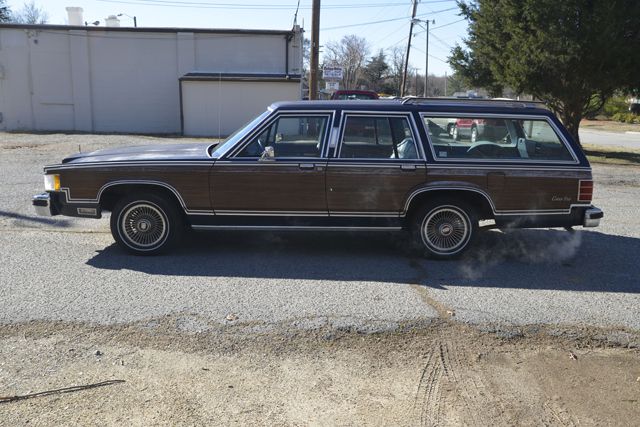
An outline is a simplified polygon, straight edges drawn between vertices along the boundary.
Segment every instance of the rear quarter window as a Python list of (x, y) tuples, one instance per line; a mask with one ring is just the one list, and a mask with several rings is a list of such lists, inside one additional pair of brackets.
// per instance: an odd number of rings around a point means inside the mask
[(423, 119), (427, 130), (432, 151), (436, 160), (507, 160), (533, 162), (576, 162), (567, 145), (545, 118), (527, 118), (470, 116), (458, 117), (453, 115), (448, 117), (431, 116), (425, 115)]

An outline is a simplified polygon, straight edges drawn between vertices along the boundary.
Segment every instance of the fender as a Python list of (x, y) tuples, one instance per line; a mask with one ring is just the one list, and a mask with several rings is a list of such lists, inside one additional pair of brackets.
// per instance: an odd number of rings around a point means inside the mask
[(406, 216), (407, 213), (413, 199), (418, 195), (426, 192), (435, 191), (444, 191), (448, 190), (455, 191), (468, 191), (477, 193), (481, 195), (486, 199), (490, 206), (494, 215), (496, 214), (496, 208), (489, 194), (479, 187), (472, 184), (467, 184), (454, 181), (438, 181), (416, 188), (410, 193), (405, 202), (403, 211), (401, 212), (401, 216)]

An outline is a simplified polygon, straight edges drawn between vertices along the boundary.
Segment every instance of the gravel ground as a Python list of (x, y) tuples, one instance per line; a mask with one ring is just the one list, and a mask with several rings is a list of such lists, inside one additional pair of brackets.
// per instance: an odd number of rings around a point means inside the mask
[[(184, 329), (204, 329), (208, 323), (225, 324), (230, 313), (240, 322), (267, 329), (286, 324), (307, 328), (326, 326), (367, 331), (392, 330), (407, 324), (427, 323), (447, 312), (455, 313), (457, 320), (474, 324), (497, 323), (506, 325), (547, 324), (640, 328), (640, 266), (634, 259), (640, 248), (640, 220), (635, 213), (640, 192), (639, 167), (595, 165), (596, 190), (594, 202), (606, 212), (602, 226), (594, 231), (528, 230), (486, 233), (461, 261), (441, 262), (413, 259), (404, 249), (404, 234), (290, 233), (206, 233), (190, 239), (175, 255), (152, 258), (129, 257), (113, 245), (106, 220), (35, 217), (30, 204), (30, 196), (42, 191), (42, 165), (56, 162), (70, 152), (127, 144), (172, 143), (176, 139), (118, 135), (60, 135), (2, 134), (0, 140), (2, 188), (0, 195), (0, 281), (0, 323), (18, 323), (38, 319), (89, 322), (109, 324), (133, 322), (178, 313), (184, 314)], [(194, 316), (208, 320), (203, 323), (192, 320)]]
[(0, 426), (59, 425), (349, 425), (400, 426), (625, 425), (640, 418), (640, 312), (640, 266), (636, 261), (640, 246), (640, 220), (636, 214), (640, 192), (640, 167), (595, 165), (595, 203), (606, 211), (602, 227), (591, 231), (533, 230), (483, 233), (475, 247), (460, 261), (440, 262), (417, 259), (406, 252), (403, 233), (276, 233), (224, 232), (193, 235), (175, 254), (161, 257), (131, 257), (114, 246), (106, 220), (36, 217), (29, 198), (42, 190), (42, 167), (74, 151), (133, 144), (172, 143), (177, 139), (113, 135), (0, 135)]

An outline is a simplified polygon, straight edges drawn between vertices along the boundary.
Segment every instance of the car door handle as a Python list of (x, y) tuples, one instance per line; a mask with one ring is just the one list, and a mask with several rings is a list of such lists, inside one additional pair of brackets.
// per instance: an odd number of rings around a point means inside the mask
[(304, 170), (312, 170), (315, 168), (315, 164), (309, 164), (305, 163), (303, 164), (299, 164), (299, 169)]
[(416, 169), (416, 165), (401, 165), (400, 168), (403, 171), (415, 171)]

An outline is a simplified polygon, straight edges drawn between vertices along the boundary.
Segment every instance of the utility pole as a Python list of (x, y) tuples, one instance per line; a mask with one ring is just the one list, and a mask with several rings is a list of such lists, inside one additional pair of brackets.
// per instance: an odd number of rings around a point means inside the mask
[(405, 97), (405, 92), (407, 77), (408, 64), (411, 45), (411, 41), (413, 32), (414, 21), (417, 9), (417, 0), (412, 0), (413, 2), (412, 16), (411, 19), (409, 36), (405, 60), (405, 64), (404, 68), (401, 89), (401, 97)]
[(424, 90), (424, 92), (423, 96), (426, 98), (428, 95), (428, 74), (429, 52), (429, 28), (430, 22), (427, 18), (426, 23), (426, 51), (425, 58), (426, 56), (425, 65)]
[(309, 91), (309, 99), (314, 100), (318, 99), (318, 74), (319, 52), (319, 35), (320, 13), (320, 0), (313, 0), (312, 7), (312, 18), (311, 41), (310, 64)]
[(447, 94), (447, 86), (448, 80), (447, 73), (445, 70), (444, 90), (444, 95), (446, 98)]

